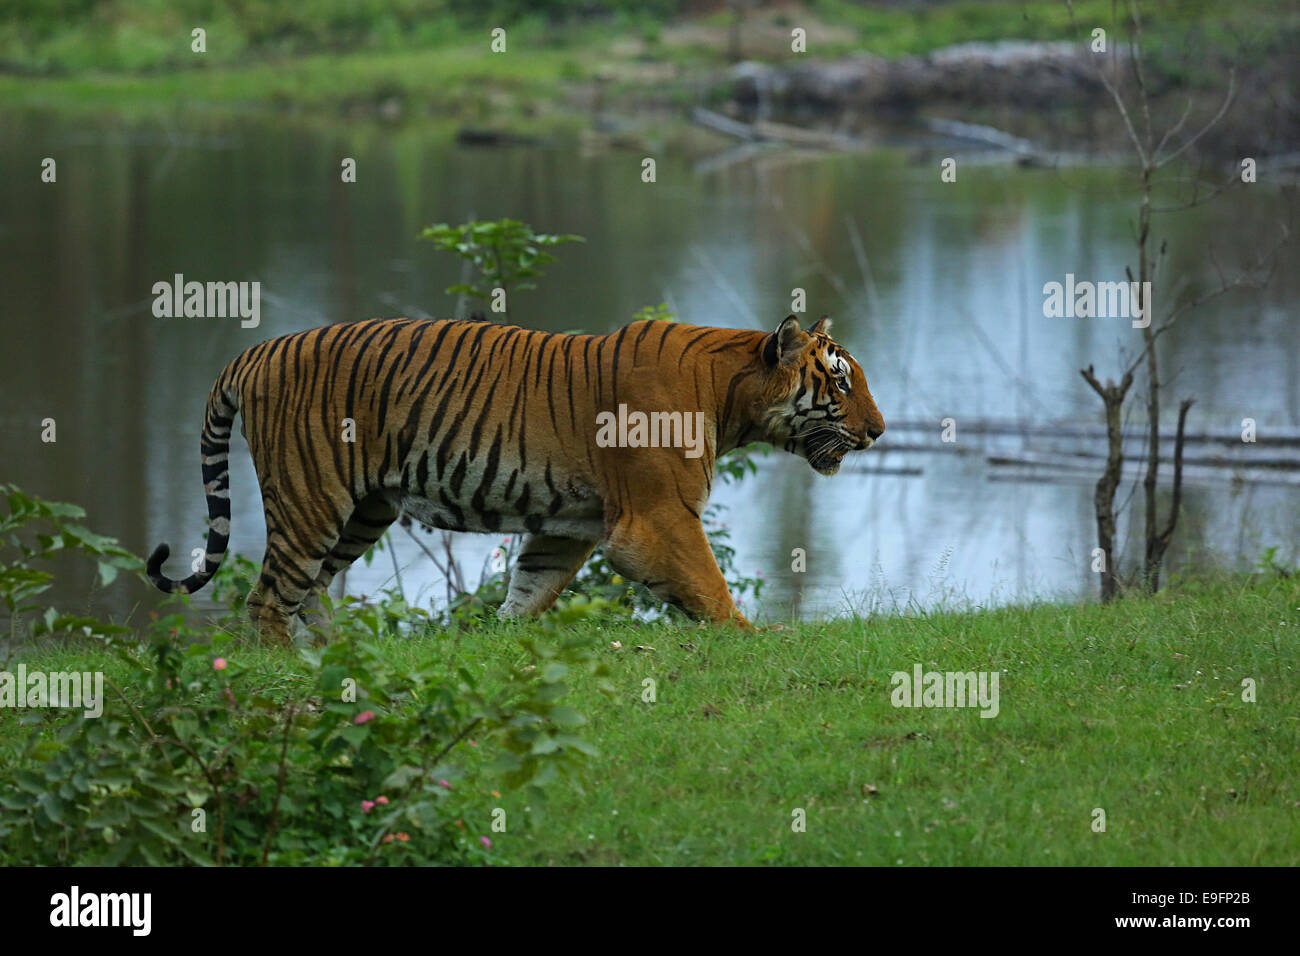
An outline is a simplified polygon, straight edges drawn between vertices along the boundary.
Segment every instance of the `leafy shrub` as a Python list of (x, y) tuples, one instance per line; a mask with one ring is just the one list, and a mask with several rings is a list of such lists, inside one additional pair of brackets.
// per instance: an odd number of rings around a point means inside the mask
[(535, 283), (528, 281), (543, 274), (542, 267), (558, 261), (544, 249), (565, 243), (586, 241), (580, 236), (536, 233), (528, 224), (507, 218), (495, 221), (473, 221), (456, 226), (441, 223), (425, 228), (419, 237), (433, 242), (439, 249), (456, 254), (476, 269), (480, 281), (454, 285), (445, 290), (450, 294), (464, 294), (476, 299), (489, 300), (497, 287), (508, 292), (535, 288)]
[[(399, 667), (382, 645), (413, 630), (436, 635), (437, 620), (390, 593), (377, 602), (324, 597), (322, 636), (337, 639), (327, 647), (299, 650), (300, 663), (271, 675), (246, 663), (234, 636), (196, 631), (187, 620), (188, 596), (172, 596), (138, 639), (125, 628), (46, 609), (35, 631), (74, 631), (101, 641), (118, 665), (99, 717), (57, 708), (25, 708), (18, 720), (32, 729), (28, 742), (0, 779), (0, 861), (27, 865), (320, 864), (468, 863), (498, 861), (488, 833), (487, 785), (525, 789), (532, 813), (543, 812), (546, 784), (575, 772), (595, 750), (576, 733), (585, 720), (564, 702), (566, 677), (574, 668), (593, 672), (598, 690), (613, 691), (591, 641), (561, 635), (556, 620), (542, 630), (550, 636), (522, 638), (519, 662), (499, 674), (477, 676), (442, 660)], [(106, 584), (123, 568), (140, 573), (140, 559), (79, 523), (84, 510), (0, 486), (9, 510), (0, 520), (0, 596), (15, 622), (41, 609), (34, 599), (51, 587), (54, 575), (32, 564), (68, 551), (93, 557)], [(216, 577), (215, 596), (229, 607), (218, 628), (240, 617), (257, 565), (230, 554)]]
[(676, 315), (668, 307), (666, 303), (660, 303), (653, 306), (645, 306), (631, 315), (633, 321), (660, 321), (677, 322)]
[(140, 575), (144, 563), (119, 545), (116, 539), (95, 533), (79, 522), (86, 515), (83, 509), (73, 504), (49, 501), (27, 494), (15, 485), (0, 483), (0, 494), (8, 506), (8, 513), (0, 516), (0, 599), (9, 615), (9, 631), (13, 637), (26, 627), (29, 614), (33, 619), (30, 628), (32, 634), (74, 631), (90, 635), (103, 635), (126, 632), (126, 628), (101, 622), (93, 618), (59, 613), (53, 606), (43, 608), (34, 599), (50, 589), (54, 579), (53, 573), (36, 566), (67, 554), (90, 558), (97, 563), (99, 584), (106, 586), (113, 582), (120, 570), (128, 570)]
[[(449, 674), (444, 665), (396, 666), (379, 645), (359, 637), (299, 652), (307, 674), (260, 682), (225, 634), (184, 648), (170, 634), (184, 627), (179, 615), (159, 619), (149, 644), (107, 643), (129, 676), (97, 719), (48, 710), (23, 714), (34, 731), (21, 763), (0, 790), (0, 859), (31, 865), (177, 865), (474, 863), (499, 861), (488, 836), (492, 807), (483, 801), (484, 779), (506, 788), (524, 788), (535, 815), (545, 806), (545, 785), (574, 771), (596, 751), (576, 733), (585, 720), (562, 701), (570, 668), (595, 669), (601, 689), (611, 691), (589, 641), (523, 639), (525, 659), (491, 685), (462, 667)], [(457, 757), (495, 749), (493, 762), (471, 767)]]

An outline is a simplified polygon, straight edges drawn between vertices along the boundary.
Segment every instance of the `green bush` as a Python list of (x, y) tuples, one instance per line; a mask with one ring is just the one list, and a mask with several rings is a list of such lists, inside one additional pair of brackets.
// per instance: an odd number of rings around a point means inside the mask
[(0, 491), (9, 511), (0, 517), (0, 600), (8, 614), (10, 637), (28, 629), (34, 635), (73, 631), (88, 635), (103, 635), (126, 632), (126, 628), (101, 622), (93, 618), (61, 613), (53, 607), (45, 607), (33, 600), (53, 586), (54, 574), (39, 566), (68, 554), (96, 561), (99, 585), (106, 586), (113, 582), (120, 570), (132, 571), (142, 578), (143, 562), (119, 545), (116, 539), (95, 533), (79, 522), (86, 514), (79, 506), (62, 502), (52, 502), (27, 494), (15, 485), (0, 483)]
[[(546, 784), (575, 772), (594, 751), (577, 733), (585, 719), (563, 702), (566, 675), (575, 667), (594, 673), (599, 690), (612, 691), (590, 640), (567, 638), (557, 629), (565, 617), (547, 623), (544, 637), (521, 637), (519, 659), (496, 674), (476, 675), (445, 660), (397, 667), (382, 645), (414, 629), (436, 634), (434, 616), (388, 594), (379, 603), (324, 597), (320, 637), (335, 640), (325, 648), (304, 648), (293, 676), (260, 677), (233, 634), (247, 629), (242, 607), (258, 566), (238, 556), (227, 556), (213, 590), (228, 607), (215, 635), (195, 630), (187, 620), (188, 597), (173, 595), (138, 638), (124, 627), (41, 609), (35, 599), (51, 587), (54, 574), (33, 564), (70, 551), (96, 559), (102, 583), (112, 582), (120, 568), (140, 572), (140, 559), (79, 523), (83, 510), (0, 485), (9, 510), (0, 520), (0, 596), (17, 629), (27, 615), (39, 614), (33, 632), (86, 635), (109, 649), (124, 675), (108, 684), (98, 716), (51, 706), (18, 710), (20, 723), (30, 728), (29, 742), (0, 778), (0, 863), (28, 865), (174, 865), (474, 863), (500, 861), (488, 835), (492, 809), (481, 795), (493, 787), (525, 788), (531, 813), (543, 812)], [(0, 643), (0, 669), (12, 686), (13, 667)]]
[(580, 236), (537, 233), (528, 224), (507, 218), (494, 221), (474, 221), (455, 226), (441, 223), (426, 227), (418, 237), (433, 242), (438, 249), (456, 254), (477, 271), (479, 281), (453, 285), (445, 291), (450, 294), (461, 294), (485, 301), (492, 300), (496, 289), (503, 290), (507, 295), (513, 291), (533, 289), (536, 285), (529, 280), (543, 275), (542, 267), (558, 261), (545, 249), (566, 243), (586, 241)]
[[(522, 640), (524, 658), (492, 682), (444, 664), (395, 666), (380, 646), (359, 636), (300, 653), (312, 679), (259, 683), (228, 635), (183, 647), (183, 616), (160, 617), (147, 644), (109, 643), (131, 679), (111, 686), (100, 718), (54, 710), (31, 710), (21, 718), (33, 731), (22, 759), (0, 786), (0, 862), (28, 865), (295, 865), (456, 864), (502, 862), (489, 837), (493, 808), (482, 797), (486, 787), (525, 788), (533, 815), (543, 812), (547, 784), (578, 769), (595, 751), (577, 732), (585, 720), (562, 701), (570, 668), (600, 670), (589, 640)], [(470, 765), (460, 758), (468, 751), (485, 756)]]

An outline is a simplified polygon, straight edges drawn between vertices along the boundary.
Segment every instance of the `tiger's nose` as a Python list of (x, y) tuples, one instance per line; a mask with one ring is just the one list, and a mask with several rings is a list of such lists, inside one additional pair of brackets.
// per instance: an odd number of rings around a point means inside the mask
[(869, 425), (867, 428), (867, 434), (873, 441), (879, 438), (885, 429), (883, 423), (879, 425)]

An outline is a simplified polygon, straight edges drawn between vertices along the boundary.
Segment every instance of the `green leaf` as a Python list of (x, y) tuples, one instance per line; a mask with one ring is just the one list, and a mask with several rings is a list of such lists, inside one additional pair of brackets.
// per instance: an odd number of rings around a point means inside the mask
[(369, 733), (367, 725), (354, 725), (345, 726), (341, 731), (341, 735), (346, 741), (354, 746), (360, 746), (365, 740)]
[(548, 803), (546, 792), (542, 787), (531, 783), (526, 790), (529, 806), (535, 823), (540, 823), (545, 815)]
[(488, 766), (489, 772), (496, 773), (511, 773), (519, 771), (523, 765), (521, 759), (513, 754), (506, 752), (501, 752)]
[(556, 743), (555, 739), (544, 735), (537, 738), (530, 749), (530, 753), (534, 755), (543, 755), (556, 752), (560, 749), (560, 745)]
[(19, 770), (14, 773), (14, 781), (22, 790), (32, 794), (41, 794), (45, 792), (46, 782), (34, 772), (27, 770)]
[(46, 793), (39, 801), (47, 817), (54, 823), (61, 826), (66, 823), (63, 801), (56, 795), (52, 793)]
[(558, 745), (571, 749), (576, 750), (588, 756), (595, 757), (599, 756), (599, 750), (591, 744), (576, 735), (570, 734), (556, 734), (553, 739)]
[(533, 697), (539, 704), (548, 704), (563, 697), (568, 692), (568, 688), (566, 684), (559, 682), (554, 683), (547, 683), (538, 687)]
[(410, 765), (401, 765), (384, 779), (381, 784), (382, 789), (398, 790), (404, 788), (412, 781), (421, 777), (422, 773), (420, 768)]
[(564, 705), (555, 705), (549, 712), (548, 717), (555, 725), (567, 730), (579, 727), (587, 723), (586, 718), (572, 708)]
[(567, 664), (559, 661), (550, 661), (542, 669), (542, 679), (548, 683), (553, 683), (560, 680), (568, 674), (569, 668)]

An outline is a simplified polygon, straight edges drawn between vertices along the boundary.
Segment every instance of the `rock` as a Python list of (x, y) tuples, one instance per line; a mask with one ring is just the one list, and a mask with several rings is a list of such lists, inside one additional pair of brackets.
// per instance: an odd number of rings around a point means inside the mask
[(994, 43), (967, 43), (941, 49), (927, 55), (888, 59), (864, 53), (833, 62), (804, 62), (791, 66), (743, 62), (727, 73), (733, 99), (742, 105), (830, 111), (876, 107), (911, 107), (926, 103), (947, 101), (978, 105), (1013, 103), (1029, 108), (1092, 100), (1105, 91), (1096, 75), (1097, 60), (1083, 45), (1002, 40)]

